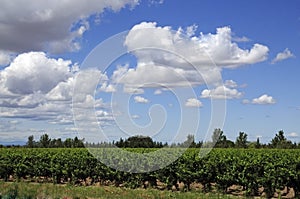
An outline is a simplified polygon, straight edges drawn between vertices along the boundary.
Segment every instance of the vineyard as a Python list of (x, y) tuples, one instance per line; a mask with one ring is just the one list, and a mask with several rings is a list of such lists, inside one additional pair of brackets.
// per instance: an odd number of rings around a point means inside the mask
[[(203, 192), (208, 192), (215, 188), (224, 193), (229, 192), (229, 188), (234, 185), (242, 187), (243, 193), (250, 196), (259, 196), (263, 194), (268, 198), (273, 196), (277, 192), (281, 191), (285, 189), (289, 190), (293, 189), (295, 197), (299, 196), (300, 186), (300, 150), (258, 149), (214, 149), (207, 155), (203, 157), (199, 156), (199, 149), (187, 149), (182, 156), (166, 167), (147, 173), (134, 173), (134, 165), (132, 165), (132, 172), (125, 172), (113, 169), (100, 162), (84, 148), (78, 149), (20, 149), (6, 148), (0, 150), (0, 178), (4, 181), (22, 181), (62, 183), (91, 185), (96, 183), (135, 188), (141, 187), (148, 188), (148, 187), (168, 189), (179, 189), (178, 184), (180, 183), (184, 185), (184, 190), (189, 191), (194, 183), (201, 184)], [(171, 154), (181, 153), (183, 149), (168, 148), (166, 153), (161, 154), (161, 160), (153, 159), (151, 161), (140, 163), (149, 168), (159, 168), (162, 160), (167, 161)], [(115, 149), (112, 148), (106, 161), (112, 164), (125, 164), (129, 157), (121, 154)], [(127, 149), (132, 152), (148, 154), (156, 149), (138, 149)], [(96, 149), (99, 153), (103, 153), (102, 149)]]

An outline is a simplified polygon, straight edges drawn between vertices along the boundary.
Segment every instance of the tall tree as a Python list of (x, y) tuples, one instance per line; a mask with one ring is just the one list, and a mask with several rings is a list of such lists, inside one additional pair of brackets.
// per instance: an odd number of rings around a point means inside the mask
[(84, 141), (83, 143), (84, 139), (80, 140), (82, 139), (80, 139), (76, 136), (74, 139), (73, 144), (75, 148), (83, 148), (84, 146)]
[(31, 148), (35, 147), (35, 145), (34, 136), (32, 135), (28, 137), (28, 140), (26, 144), (27, 147)]
[(73, 144), (73, 142), (71, 138), (67, 138), (64, 142), (64, 147), (67, 148), (71, 148)]
[(218, 128), (214, 130), (212, 137), (212, 141), (214, 144), (218, 144), (217, 143), (220, 139), (224, 138), (223, 131), (219, 128)]
[(258, 136), (257, 139), (257, 140), (255, 144), (255, 148), (261, 148), (260, 140)]
[(194, 135), (190, 134), (188, 136), (187, 134), (187, 139), (182, 143), (182, 147), (188, 147), (195, 148), (196, 146), (195, 139)]
[(271, 141), (270, 146), (270, 147), (275, 148), (293, 148), (295, 147), (291, 141), (286, 139), (286, 137), (284, 135), (284, 131), (282, 130), (280, 130)]
[(52, 138), (48, 147), (51, 148), (56, 148), (57, 146), (56, 145), (56, 141), (58, 141), (54, 138), (53, 140)]
[(51, 140), (52, 139), (50, 139), (48, 134), (43, 134), (40, 138), (40, 139), (39, 143), (42, 148), (48, 148), (50, 144)]
[(247, 148), (247, 137), (248, 135), (244, 132), (239, 132), (239, 136), (237, 137), (236, 142), (235, 144), (237, 148)]
[(59, 148), (62, 148), (63, 147), (63, 143), (61, 139), (62, 138), (58, 138), (56, 141), (55, 146)]
[(223, 131), (219, 128), (217, 129), (215, 129), (212, 136), (212, 140), (214, 145), (214, 147), (219, 148), (227, 148), (234, 147), (234, 143), (231, 141), (226, 139), (228, 138), (225, 136)]

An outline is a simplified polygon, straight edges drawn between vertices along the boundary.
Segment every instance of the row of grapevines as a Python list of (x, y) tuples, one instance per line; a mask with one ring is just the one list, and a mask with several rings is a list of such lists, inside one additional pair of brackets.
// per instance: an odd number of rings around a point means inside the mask
[[(150, 156), (155, 149), (129, 149), (129, 151), (137, 153), (143, 153), (150, 158), (142, 158), (134, 163), (129, 161), (131, 153), (122, 154), (119, 150), (113, 148), (108, 150), (94, 149), (93, 155), (86, 149), (0, 149), (0, 178), (7, 180), (11, 175), (16, 179), (27, 178), (31, 179), (38, 178), (49, 179), (55, 183), (67, 182), (75, 184), (90, 179), (92, 184), (98, 182), (103, 183), (108, 182), (113, 183), (117, 186), (121, 184), (134, 188), (143, 186), (146, 182), (155, 187), (159, 181), (165, 184), (167, 188), (178, 187), (178, 182), (183, 182), (187, 191), (192, 183), (201, 183), (205, 190), (210, 190), (213, 183), (220, 190), (226, 192), (227, 188), (233, 185), (238, 185), (242, 186), (247, 195), (259, 195), (258, 189), (263, 187), (267, 197), (271, 197), (275, 193), (276, 189), (283, 189), (284, 187), (293, 188), (297, 196), (300, 189), (300, 150), (242, 149), (214, 149), (209, 154), (204, 157), (199, 157), (199, 149), (189, 149), (179, 158), (173, 162), (171, 157), (181, 154), (183, 149), (168, 149), (156, 151), (160, 156)], [(135, 167), (141, 167), (141, 164), (146, 171), (151, 170), (155, 171), (144, 173), (136, 173)], [(113, 165), (122, 170), (131, 171), (126, 172), (110, 168), (107, 165)], [(169, 162), (172, 163), (167, 166), (160, 169), (161, 165)], [(101, 162), (96, 159), (94, 155), (101, 159)]]

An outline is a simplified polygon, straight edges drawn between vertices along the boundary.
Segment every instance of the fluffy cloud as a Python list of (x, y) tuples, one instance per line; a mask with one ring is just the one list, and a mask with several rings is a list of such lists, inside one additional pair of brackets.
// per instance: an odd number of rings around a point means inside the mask
[(71, 77), (65, 81), (61, 82), (60, 82), (50, 91), (46, 94), (46, 98), (47, 100), (56, 101), (69, 101), (72, 99), (73, 91), (74, 79), (75, 78)]
[(11, 61), (13, 57), (13, 53), (12, 53), (8, 51), (4, 51), (0, 50), (0, 67), (1, 65), (5, 66), (8, 65)]
[[(185, 31), (181, 28), (174, 32), (171, 27), (167, 26), (163, 27), (159, 27), (155, 22), (142, 22), (132, 28), (126, 38), (125, 44), (130, 51), (139, 48), (156, 48), (156, 54), (154, 50), (138, 50), (133, 53), (141, 60), (152, 60), (153, 62), (166, 63), (173, 62), (175, 57), (175, 61), (180, 62), (179, 58), (169, 53), (157, 50), (158, 49), (162, 49), (167, 50), (183, 57), (196, 66), (206, 66), (212, 64), (211, 58), (217, 66), (224, 67), (235, 67), (246, 64), (251, 64), (263, 61), (267, 58), (268, 51), (268, 47), (256, 43), (250, 50), (244, 50), (238, 47), (238, 45), (232, 41), (232, 33), (230, 28), (228, 27), (217, 28), (216, 34), (204, 34), (202, 33), (198, 36), (194, 36), (195, 32), (195, 26), (186, 29)], [(178, 68), (178, 64), (174, 66)]]
[(185, 104), (185, 106), (190, 107), (202, 107), (203, 106), (202, 102), (195, 98), (191, 98), (187, 99), (187, 100)]
[(123, 90), (125, 93), (136, 94), (143, 94), (144, 93), (144, 89), (139, 88), (134, 86), (133, 87), (127, 86), (126, 85), (123, 89)]
[(274, 59), (272, 61), (273, 64), (281, 61), (286, 59), (294, 57), (293, 53), (287, 48), (282, 52), (278, 53)]
[(266, 94), (263, 95), (257, 98), (255, 98), (252, 100), (252, 104), (263, 104), (261, 105), (266, 104), (274, 104), (276, 103), (275, 99), (271, 96), (269, 96)]
[[(76, 93), (80, 93), (80, 97), (77, 97), (77, 105), (84, 113), (86, 109), (93, 107), (97, 112), (97, 117), (99, 121), (106, 120), (110, 120), (112, 117), (103, 111), (105, 105), (101, 99), (95, 99), (90, 95), (96, 88), (95, 82), (102, 84), (107, 81), (107, 76), (99, 71), (91, 69), (83, 72), (78, 72), (78, 66), (68, 60), (48, 58), (45, 53), (39, 52), (22, 53), (16, 57), (9, 66), (0, 72), (0, 107), (1, 111), (0, 116), (4, 118), (20, 118), (39, 121), (42, 120), (52, 124), (59, 124), (68, 125), (73, 124), (72, 106), (73, 88), (75, 82), (80, 85), (80, 90), (75, 90)], [(76, 82), (75, 79), (79, 74), (82, 78)], [(105, 86), (108, 91), (109, 86)], [(87, 120), (87, 114), (85, 118)]]
[(110, 84), (106, 83), (108, 82), (103, 82), (99, 90), (100, 91), (106, 92), (109, 93), (116, 92), (116, 89), (114, 85)]
[(121, 83), (128, 88), (134, 88), (161, 87), (165, 86), (170, 87), (186, 87), (198, 85), (220, 83), (221, 79), (220, 73), (223, 68), (232, 68), (247, 64), (251, 64), (263, 61), (267, 58), (269, 48), (260, 44), (255, 44), (250, 50), (245, 50), (238, 47), (237, 43), (233, 42), (231, 29), (227, 27), (218, 28), (215, 34), (205, 34), (195, 35), (197, 27), (195, 25), (185, 28), (180, 28), (174, 32), (170, 26), (160, 27), (154, 22), (143, 22), (134, 26), (129, 32), (126, 37), (124, 44), (136, 57), (138, 62), (136, 68), (130, 68), (127, 66), (119, 67), (114, 73), (112, 78), (115, 83)]
[(118, 11), (126, 6), (134, 7), (138, 4), (138, 0), (117, 0), (105, 1), (93, 0), (88, 3), (84, 1), (62, 1), (54, 0), (47, 2), (42, 2), (30, 0), (20, 0), (14, 4), (9, 1), (1, 1), (0, 24), (0, 49), (16, 52), (22, 52), (26, 51), (48, 49), (53, 52), (57, 52), (77, 50), (80, 48), (79, 39), (81, 38), (85, 31), (89, 29), (89, 24), (86, 20), (92, 15), (99, 15), (106, 10)]
[(135, 102), (138, 103), (149, 103), (149, 100), (143, 97), (139, 96), (135, 96), (134, 99)]
[(203, 98), (221, 99), (236, 99), (242, 97), (243, 94), (236, 89), (229, 88), (225, 86), (219, 86), (213, 89), (207, 89), (203, 90), (200, 97)]
[[(137, 67), (135, 68), (120, 67), (113, 73), (120, 73), (119, 70), (124, 71), (122, 75), (123, 76), (113, 75), (112, 80), (115, 83), (122, 83), (130, 88), (138, 88), (161, 87), (192, 86), (190, 85), (204, 84), (205, 82), (201, 76), (197, 71), (191, 70), (185, 70), (180, 68), (176, 68), (160, 65), (150, 62), (148, 63), (138, 63)], [(210, 76), (213, 77), (217, 76), (217, 72), (219, 71), (210, 70)]]
[(226, 80), (224, 84), (224, 86), (225, 86), (229, 88), (236, 88), (238, 86), (236, 82), (232, 80)]
[(9, 91), (13, 93), (20, 94), (29, 94), (37, 92), (46, 93), (55, 87), (59, 82), (66, 81), (72, 74), (72, 65), (71, 61), (67, 60), (59, 59), (53, 59), (49, 58), (42, 52), (31, 52), (18, 55), (9, 66), (4, 69), (1, 73), (1, 83), (6, 86)]

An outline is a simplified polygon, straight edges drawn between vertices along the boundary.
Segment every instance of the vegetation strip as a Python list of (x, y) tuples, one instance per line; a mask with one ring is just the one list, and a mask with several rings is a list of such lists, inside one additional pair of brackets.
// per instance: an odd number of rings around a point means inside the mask
[[(30, 149), (24, 149), (4, 148), (0, 150), (0, 177), (5, 181), (15, 181), (22, 180), (36, 182), (52, 182), (56, 184), (88, 185), (98, 183), (102, 185), (108, 184), (112, 184), (117, 187), (119, 186), (133, 188), (146, 188), (150, 187), (170, 190), (179, 189), (178, 182), (184, 184), (183, 191), (190, 191), (192, 183), (198, 183), (203, 186), (202, 190), (209, 192), (213, 186), (223, 193), (228, 193), (231, 186), (241, 186), (245, 195), (259, 196), (263, 195), (270, 197), (284, 189), (293, 190), (295, 196), (299, 196), (300, 180), (300, 150), (274, 149), (214, 149), (206, 156), (202, 158), (199, 157), (199, 149), (189, 149), (176, 161), (162, 169), (147, 173), (129, 173), (116, 170), (110, 168), (98, 161), (89, 153), (87, 149), (82, 148), (64, 149), (42, 149), (38, 148)], [(126, 162), (126, 157), (118, 157), (118, 151), (112, 148), (106, 161), (122, 165)], [(147, 167), (157, 167), (162, 162), (155, 160), (142, 163)], [(138, 148), (129, 150), (138, 153), (145, 153), (153, 151), (153, 149)], [(176, 153), (182, 149), (173, 148), (169, 148), (169, 153)], [(162, 160), (168, 160), (167, 152), (161, 155)], [(94, 149), (101, 153), (103, 149)]]
[(4, 199), (11, 198), (27, 199), (40, 198), (47, 198), (80, 199), (93, 199), (97, 198), (106, 199), (154, 199), (158, 198), (162, 199), (166, 198), (189, 199), (197, 199), (201, 198), (206, 199), (225, 199), (238, 198), (236, 197), (219, 193), (203, 193), (198, 191), (188, 192), (182, 192), (162, 191), (154, 189), (137, 189), (121, 188), (110, 186), (94, 186), (84, 187), (82, 186), (56, 185), (44, 183), (42, 184), (26, 183), (22, 182), (16, 183), (6, 183), (0, 182), (0, 198)]

